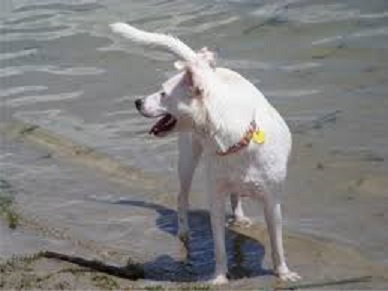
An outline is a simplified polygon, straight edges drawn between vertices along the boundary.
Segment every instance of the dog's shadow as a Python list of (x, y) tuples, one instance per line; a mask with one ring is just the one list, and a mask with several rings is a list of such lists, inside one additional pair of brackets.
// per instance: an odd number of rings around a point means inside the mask
[[(189, 216), (190, 237), (187, 252), (186, 259), (179, 260), (167, 255), (161, 255), (154, 260), (144, 264), (144, 275), (146, 279), (161, 281), (173, 281), (177, 282), (205, 280), (210, 277), (214, 269), (214, 262), (213, 241), (210, 223), (210, 217), (208, 212), (204, 210), (190, 210)], [(263, 268), (263, 261), (265, 253), (263, 245), (253, 239), (226, 228), (226, 246), (228, 257), (228, 276), (232, 279), (238, 279), (246, 277), (253, 277), (273, 274), (272, 271)], [(121, 200), (113, 203), (118, 204), (151, 209), (158, 213), (156, 224), (158, 228), (174, 236), (177, 234), (177, 211), (158, 204), (148, 202), (131, 200)]]

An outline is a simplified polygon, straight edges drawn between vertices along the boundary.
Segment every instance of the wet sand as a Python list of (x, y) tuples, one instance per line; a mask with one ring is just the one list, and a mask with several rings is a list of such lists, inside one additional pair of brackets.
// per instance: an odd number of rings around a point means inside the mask
[[(1, 192), (13, 192), (14, 199), (10, 209), (18, 216), (16, 229), (10, 229), (4, 216), (0, 225), (1, 241), (0, 287), (4, 289), (22, 288), (63, 289), (194, 289), (199, 290), (218, 289), (204, 283), (210, 275), (213, 267), (212, 244), (207, 211), (198, 205), (194, 194), (193, 208), (190, 213), (191, 243), (187, 254), (176, 237), (176, 219), (174, 187), (167, 178), (155, 177), (124, 165), (108, 156), (77, 144), (70, 140), (40, 128), (19, 122), (12, 122), (1, 126), (3, 146), (2, 166), (6, 165), (7, 181), (2, 184)], [(229, 261), (230, 283), (222, 288), (229, 289), (262, 289), (386, 289), (388, 285), (387, 266), (369, 260), (349, 244), (340, 244), (323, 237), (290, 232), (286, 226), (285, 245), (290, 266), (305, 278), (296, 284), (281, 284), (272, 274), (268, 251), (268, 242), (264, 226), (259, 222), (249, 229), (229, 227), (226, 236)], [(362, 195), (379, 192), (382, 181), (370, 177), (350, 184)], [(317, 170), (322, 172), (328, 163), (322, 161)], [(308, 146), (302, 154), (309, 154)]]

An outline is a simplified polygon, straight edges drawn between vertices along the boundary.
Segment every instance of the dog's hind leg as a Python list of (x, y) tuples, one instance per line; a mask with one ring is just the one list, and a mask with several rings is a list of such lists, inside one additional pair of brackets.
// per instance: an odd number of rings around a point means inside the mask
[(281, 205), (279, 199), (277, 195), (281, 195), (283, 193), (279, 193), (283, 187), (278, 185), (276, 185), (273, 190), (277, 190), (277, 192), (267, 193), (266, 194), (263, 201), (264, 205), (265, 218), (270, 239), (272, 259), (275, 273), (278, 275), (281, 280), (286, 281), (296, 281), (302, 278), (296, 273), (291, 271), (290, 271), (286, 263), (283, 244), (282, 222), (282, 218)]
[(198, 140), (197, 140), (189, 133), (180, 133), (178, 140), (179, 156), (178, 167), (178, 171), (180, 183), (180, 189), (178, 197), (178, 236), (182, 242), (186, 245), (188, 241), (188, 229), (189, 231), (188, 223), (189, 193), (190, 192), (192, 180), (194, 173), (196, 167), (200, 158), (202, 151), (202, 147)]
[(227, 275), (227, 257), (225, 245), (225, 194), (220, 191), (220, 189), (217, 189), (216, 183), (211, 175), (212, 171), (207, 172), (208, 186), (208, 190), (210, 209), (211, 226), (214, 245), (215, 266), (214, 275), (211, 281), (211, 283), (216, 285), (223, 284), (228, 282)]
[(230, 199), (232, 211), (232, 218), (228, 221), (228, 225), (234, 226), (248, 227), (252, 225), (252, 221), (246, 216), (245, 215), (242, 206), (241, 196), (239, 194), (235, 193), (231, 193)]

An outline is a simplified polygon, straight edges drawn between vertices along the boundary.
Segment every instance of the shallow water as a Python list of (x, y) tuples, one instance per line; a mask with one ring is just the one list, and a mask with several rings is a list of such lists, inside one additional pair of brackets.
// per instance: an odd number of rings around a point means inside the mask
[[(1, 121), (15, 117), (40, 125), (111, 155), (123, 162), (141, 169), (170, 177), (175, 186), (176, 150), (175, 137), (156, 139), (149, 137), (146, 133), (152, 122), (139, 117), (133, 105), (135, 97), (154, 91), (163, 80), (173, 73), (172, 58), (168, 55), (141, 48), (111, 34), (106, 25), (117, 20), (126, 21), (145, 29), (175, 34), (197, 49), (205, 45), (218, 51), (219, 64), (237, 70), (257, 85), (286, 118), (294, 133), (294, 156), (291, 166), (288, 193), (285, 198), (286, 226), (292, 230), (316, 234), (344, 243), (357, 246), (374, 259), (387, 262), (388, 222), (388, 185), (385, 181), (388, 171), (388, 122), (386, 110), (388, 103), (387, 91), (388, 5), (384, 0), (362, 1), (297, 1), (165, 1), (75, 1), (67, 2), (39, 0), (35, 1), (7, 0), (0, 3), (0, 79)], [(203, 192), (200, 172), (195, 188), (196, 192)], [(247, 211), (257, 219), (262, 219), (252, 205)]]

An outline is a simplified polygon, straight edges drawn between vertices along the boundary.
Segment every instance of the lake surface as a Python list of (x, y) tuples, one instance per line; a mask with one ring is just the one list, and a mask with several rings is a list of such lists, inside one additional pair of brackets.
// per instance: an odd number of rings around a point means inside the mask
[[(110, 0), (88, 1), (2, 0), (0, 6), (0, 121), (7, 121), (13, 117), (36, 124), (106, 153), (126, 164), (154, 174), (168, 177), (175, 188), (176, 154), (175, 136), (159, 139), (148, 136), (147, 132), (153, 122), (139, 116), (133, 103), (136, 98), (157, 90), (160, 83), (174, 73), (171, 56), (136, 46), (110, 32), (107, 24), (118, 21), (125, 21), (144, 29), (174, 34), (196, 49), (206, 46), (217, 51), (219, 65), (234, 69), (256, 84), (287, 120), (294, 134), (294, 154), (290, 167), (289, 185), (285, 202), (286, 227), (292, 231), (313, 234), (357, 247), (374, 260), (388, 262), (388, 121), (388, 2), (384, 0), (312, 1), (232, 1), (167, 1), (116, 1)], [(203, 193), (201, 169), (193, 191)], [(263, 218), (251, 204), (247, 210), (257, 221)]]

